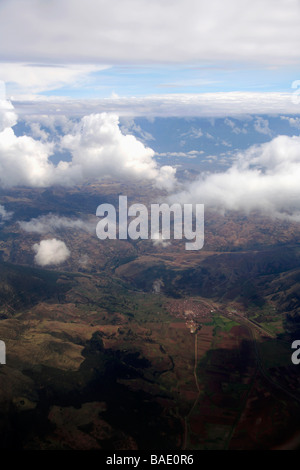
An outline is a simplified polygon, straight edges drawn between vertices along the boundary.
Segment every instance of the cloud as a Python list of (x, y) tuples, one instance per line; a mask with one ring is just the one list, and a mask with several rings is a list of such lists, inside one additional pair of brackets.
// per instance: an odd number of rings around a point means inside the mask
[(35, 133), (44, 140), (37, 140), (28, 136), (16, 136), (12, 127), (6, 127), (0, 134), (0, 187), (20, 186), (39, 187), (46, 187), (54, 185), (68, 186), (81, 183), (88, 179), (99, 180), (109, 177), (118, 178), (122, 180), (139, 179), (145, 179), (152, 182), (159, 188), (172, 189), (175, 183), (175, 169), (170, 166), (159, 167), (154, 158), (154, 151), (138, 140), (132, 135), (125, 135), (120, 131), (118, 115), (102, 113), (85, 116), (79, 121), (75, 123), (71, 132), (63, 136), (60, 140), (60, 150), (68, 150), (72, 157), (71, 161), (60, 161), (55, 166), (49, 159), (58, 143), (44, 141), (48, 137), (38, 124), (35, 129)]
[[(53, 150), (53, 144), (40, 142), (29, 136), (16, 136), (13, 128), (17, 123), (17, 115), (11, 102), (6, 99), (5, 90), (5, 86), (3, 86), (0, 103), (0, 187), (8, 187), (20, 185), (35, 186), (42, 186), (47, 185), (52, 176), (54, 169), (53, 165), (48, 160)], [(40, 129), (40, 137), (46, 138), (46, 135), (41, 134)], [(40, 127), (36, 127), (36, 133)]]
[[(33, 114), (25, 115), (21, 116), (21, 120), (28, 126), (30, 127), (32, 135), (36, 138), (41, 138), (42, 136), (38, 130), (43, 127), (47, 129), (47, 134), (51, 133), (51, 137), (54, 138), (61, 133), (65, 134), (71, 132), (74, 125), (74, 121), (68, 117), (64, 115), (58, 114), (59, 115), (51, 114), (40, 114)], [(45, 137), (44, 133), (43, 137)]]
[(152, 242), (155, 247), (159, 247), (166, 248), (171, 245), (171, 242), (165, 238), (162, 234), (157, 232), (152, 237)]
[(223, 117), (240, 117), (262, 114), (266, 115), (289, 114), (299, 114), (299, 106), (293, 102), (293, 92), (218, 92), (216, 93), (184, 94), (170, 94), (124, 97), (116, 97), (86, 100), (66, 99), (40, 97), (29, 100), (15, 100), (14, 103), (20, 114), (29, 115), (42, 115), (76, 117), (102, 112), (116, 114), (121, 117), (145, 117), (149, 119), (159, 117), (206, 117), (210, 118)]
[(32, 137), (26, 136), (17, 137), (12, 128), (7, 128), (0, 133), (0, 187), (8, 187), (22, 185), (26, 186), (41, 187), (49, 185), (54, 179), (55, 168), (48, 159), (53, 151), (53, 145), (50, 143), (44, 143), (34, 140)]
[(0, 58), (4, 61), (24, 61), (24, 57), (30, 62), (107, 63), (180, 63), (200, 63), (221, 60), (233, 62), (244, 61), (267, 65), (298, 64), (300, 56), (298, 45), (300, 40), (300, 6), (297, 0), (276, 1), (272, 0), (229, 0), (225, 2), (214, 0), (207, 2), (203, 0), (154, 0), (150, 2), (146, 0), (62, 0), (27, 0), (25, 9), (23, 0), (5, 0), (0, 3)]
[(261, 118), (263, 117), (259, 117), (255, 120), (254, 125), (254, 129), (258, 132), (262, 134), (271, 136), (272, 134), (272, 132), (270, 128), (269, 127), (269, 121), (266, 119)]
[(227, 125), (231, 128), (233, 133), (238, 134), (236, 135), (243, 133), (243, 134), (247, 134), (247, 128), (246, 130), (245, 125), (241, 128), (236, 125), (231, 119), (227, 118), (226, 118), (224, 122)]
[(283, 120), (287, 120), (288, 121), (290, 126), (295, 128), (300, 129), (300, 118), (298, 117), (292, 118), (294, 117), (281, 116), (282, 121)]
[[(27, 232), (32, 233), (44, 234), (51, 233), (66, 229), (69, 230), (81, 230), (85, 231), (89, 233), (95, 232), (96, 224), (91, 222), (78, 219), (71, 219), (66, 217), (62, 217), (52, 214), (41, 216), (40, 217), (31, 219), (30, 221), (17, 221), (21, 229)], [(0, 207), (0, 215), (1, 213), (1, 205)]]
[(0, 205), (0, 224), (1, 224), (11, 219), (13, 215), (13, 212), (9, 211), (7, 211), (3, 205)]
[(88, 178), (104, 178), (108, 176), (124, 179), (132, 178), (141, 179), (146, 179), (154, 181), (158, 187), (163, 188), (171, 189), (175, 182), (175, 168), (168, 166), (163, 166), (160, 169), (154, 159), (154, 152), (151, 148), (147, 147), (132, 135), (123, 135), (120, 129), (118, 116), (113, 114), (102, 113), (100, 114), (93, 114), (83, 117), (79, 123), (75, 125), (72, 133), (64, 136), (61, 141), (61, 147), (70, 151), (72, 155), (72, 162), (66, 168), (66, 173), (70, 172), (71, 174), (78, 175), (83, 179)]
[(90, 257), (86, 254), (84, 254), (78, 259), (78, 263), (81, 267), (85, 268), (89, 265), (90, 261)]
[(185, 137), (187, 136), (191, 138), (198, 139), (202, 137), (203, 136), (203, 132), (202, 132), (201, 128), (195, 129), (197, 128), (192, 127), (189, 131), (181, 134), (181, 137)]
[[(13, 106), (9, 101), (5, 99), (4, 93), (0, 93), (0, 132), (15, 125), (17, 121), (17, 116), (14, 110)], [(1, 80), (0, 82), (0, 87), (1, 85)]]
[(157, 158), (158, 157), (183, 158), (193, 159), (198, 157), (199, 156), (204, 154), (204, 151), (202, 150), (190, 150), (192, 151), (184, 152), (166, 152), (156, 153)]
[(189, 184), (187, 188), (179, 193), (171, 196), (170, 202), (193, 203), (204, 203), (206, 208), (213, 208), (223, 212), (227, 210), (242, 211), (248, 213), (254, 210), (259, 210), (269, 216), (278, 217), (293, 220), (300, 220), (300, 188), (299, 184), (300, 176), (300, 136), (279, 136), (261, 145), (256, 145), (237, 155), (236, 160), (228, 170), (223, 172), (204, 174), (197, 180)]
[(27, 96), (57, 89), (67, 86), (75, 89), (80, 86), (88, 84), (90, 74), (109, 68), (104, 65), (78, 64), (70, 64), (69, 61), (67, 65), (59, 64), (33, 64), (21, 62), (1, 62), (1, 74), (0, 78), (5, 82), (9, 83), (9, 92), (15, 96), (21, 94)]
[(139, 136), (139, 139), (143, 142), (154, 141), (155, 139), (150, 133), (144, 130), (137, 124), (135, 122), (132, 118), (123, 118), (120, 126), (122, 133), (131, 134), (129, 133), (134, 133), (134, 134)]
[(34, 123), (30, 123), (31, 136), (37, 139), (39, 139), (43, 141), (47, 141), (49, 138), (49, 132), (48, 134), (45, 130), (41, 129), (41, 127), (40, 123), (36, 122), (32, 122)]
[(57, 265), (61, 264), (69, 258), (70, 252), (64, 242), (56, 239), (46, 239), (48, 240), (43, 240), (39, 243), (34, 244), (32, 248), (35, 253), (35, 257), (34, 258), (36, 263), (42, 267), (50, 265)]
[(159, 85), (159, 87), (166, 88), (176, 88), (181, 87), (179, 88), (186, 87), (201, 87), (205, 85), (210, 85), (219, 83), (221, 82), (214, 80), (202, 79), (196, 78), (198, 79), (188, 79), (181, 81), (177, 81), (169, 83), (163, 83)]

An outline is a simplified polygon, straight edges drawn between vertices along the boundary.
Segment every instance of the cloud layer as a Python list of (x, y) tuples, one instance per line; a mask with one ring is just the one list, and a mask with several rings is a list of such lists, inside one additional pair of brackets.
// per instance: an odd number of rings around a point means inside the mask
[(0, 59), (5, 60), (23, 61), (25, 56), (28, 61), (43, 62), (100, 63), (146, 63), (211, 62), (216, 60), (237, 61), (250, 61), (273, 65), (297, 63), (300, 57), (300, 51), (297, 46), (300, 41), (300, 6), (298, 0), (251, 0), (229, 0), (225, 2), (214, 0), (207, 2), (203, 0), (151, 0), (84, 0), (52, 0), (48, 2), (41, 0), (27, 0), (25, 9), (23, 0), (3, 0), (0, 5)]
[(62, 263), (67, 260), (70, 255), (70, 251), (69, 250), (64, 242), (56, 239), (46, 239), (48, 240), (43, 240), (39, 243), (34, 244), (32, 248), (35, 253), (35, 257), (34, 258), (36, 263), (42, 267), (50, 265), (58, 265)]
[(266, 114), (270, 115), (285, 114), (299, 114), (299, 104), (296, 99), (295, 90), (290, 92), (224, 92), (191, 94), (167, 94), (130, 97), (113, 97), (102, 99), (85, 100), (65, 99), (63, 101), (56, 98), (50, 99), (43, 97), (26, 101), (16, 101), (15, 104), (20, 114), (48, 115), (50, 120), (55, 116), (55, 120), (67, 116), (81, 116), (98, 113), (100, 109), (105, 112), (127, 117), (139, 117), (144, 116), (148, 118), (163, 117), (224, 117), (240, 115)]

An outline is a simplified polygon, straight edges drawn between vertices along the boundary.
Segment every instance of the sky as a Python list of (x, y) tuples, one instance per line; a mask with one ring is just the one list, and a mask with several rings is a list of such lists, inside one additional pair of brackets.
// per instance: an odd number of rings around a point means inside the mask
[[(259, 209), (270, 216), (298, 222), (300, 218), (300, 63), (300, 0), (86, 0), (0, 0), (0, 187), (48, 187), (53, 185), (72, 186), (90, 179), (111, 177), (126, 180), (144, 180), (167, 191), (172, 201), (200, 203), (224, 213), (228, 210), (250, 211)], [(179, 181), (177, 176), (182, 160), (200, 157), (207, 163), (226, 160), (226, 167), (206, 168), (193, 183)], [(1, 205), (1, 225), (11, 218), (11, 212)], [(45, 250), (43, 245), (36, 247), (36, 256)], [(56, 220), (54, 226), (73, 222)], [(56, 250), (54, 241), (45, 251)]]
[[(170, 97), (181, 102), (184, 96), (211, 93), (225, 94), (229, 92), (290, 94), (295, 91), (292, 86), (299, 78), (300, 0), (213, 0), (209, 2), (200, 0), (84, 0), (0, 0), (0, 80), (4, 80), (8, 98), (16, 102), (70, 98), (74, 100), (111, 100), (130, 99), (155, 98), (161, 102), (155, 105), (156, 110)], [(136, 103), (133, 99), (125, 108), (134, 108)]]

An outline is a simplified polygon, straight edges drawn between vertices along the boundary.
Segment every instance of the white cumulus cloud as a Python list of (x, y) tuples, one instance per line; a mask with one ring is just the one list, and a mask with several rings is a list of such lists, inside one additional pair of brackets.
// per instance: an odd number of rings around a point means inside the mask
[(221, 211), (232, 210), (244, 211), (248, 213), (253, 210), (260, 210), (267, 215), (294, 220), (300, 220), (300, 136), (278, 136), (269, 142), (251, 147), (238, 155), (237, 159), (227, 171), (223, 172), (204, 174), (197, 180), (189, 184), (186, 189), (171, 197), (171, 202), (192, 203), (204, 203), (206, 207), (214, 208)]
[(66, 245), (63, 241), (55, 239), (46, 239), (48, 240), (43, 240), (39, 243), (34, 244), (32, 248), (35, 253), (35, 257), (34, 258), (36, 263), (41, 266), (58, 265), (62, 263), (67, 260), (70, 255), (70, 252)]
[(103, 113), (84, 116), (78, 124), (75, 124), (73, 132), (63, 137), (61, 143), (62, 148), (68, 149), (72, 155), (72, 161), (68, 166), (68, 172), (76, 177), (78, 174), (82, 178), (103, 178), (110, 176), (121, 178), (129, 178), (146, 179), (154, 181), (160, 187), (172, 188), (175, 182), (175, 174), (176, 170), (170, 166), (164, 166), (159, 168), (154, 158), (154, 152), (151, 148), (147, 147), (132, 135), (123, 135), (120, 129), (118, 116), (114, 114)]
[(54, 182), (55, 170), (54, 165), (48, 160), (53, 151), (53, 145), (50, 143), (43, 143), (28, 136), (17, 137), (12, 128), (7, 127), (0, 134), (0, 186), (7, 187), (22, 185), (26, 186), (41, 187), (46, 186)]
[(0, 81), (0, 132), (15, 125), (17, 121), (17, 116), (14, 110), (14, 108), (12, 104), (5, 98), (5, 88), (4, 83)]
[(133, 135), (125, 135), (121, 132), (118, 115), (103, 113), (84, 116), (79, 123), (75, 123), (72, 131), (62, 137), (60, 143), (60, 149), (68, 150), (71, 154), (72, 159), (68, 162), (62, 160), (56, 165), (51, 162), (49, 158), (54, 153), (56, 142), (47, 142), (47, 134), (43, 132), (39, 124), (35, 127), (36, 135), (43, 140), (37, 140), (26, 135), (18, 137), (11, 126), (12, 120), (9, 113), (13, 113), (13, 121), (15, 117), (13, 110), (0, 110), (0, 116), (4, 116), (2, 131), (0, 127), (0, 187), (20, 186), (39, 187), (46, 187), (54, 185), (70, 185), (79, 184), (88, 179), (101, 179), (109, 177), (124, 179), (145, 179), (151, 181), (161, 188), (172, 189), (175, 182), (175, 169), (170, 166), (159, 167), (154, 158), (154, 152), (151, 148), (147, 147)]

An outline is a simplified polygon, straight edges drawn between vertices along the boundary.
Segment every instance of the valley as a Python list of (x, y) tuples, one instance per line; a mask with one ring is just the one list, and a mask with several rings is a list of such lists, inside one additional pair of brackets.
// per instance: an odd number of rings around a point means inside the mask
[[(76, 227), (49, 227), (43, 233), (25, 232), (19, 223), (54, 213), (68, 218), (95, 221), (94, 210), (101, 201), (113, 202), (127, 190), (133, 201), (141, 190), (140, 200), (146, 204), (159, 195), (138, 187), (130, 189), (114, 182), (67, 190), (11, 190), (0, 195), (0, 200), (15, 216), (1, 227), (0, 248), (2, 254), (0, 277), (0, 338), (6, 343), (7, 361), (0, 368), (0, 439), (2, 449), (67, 449), (100, 450), (159, 449), (163, 450), (246, 449), (252, 450), (297, 447), (300, 410), (299, 371), (291, 361), (291, 341), (299, 336), (300, 315), (298, 293), (300, 274), (298, 239), (299, 231), (297, 224), (284, 224), (252, 215), (245, 219), (237, 214), (207, 214), (204, 249), (194, 252), (185, 252), (183, 240), (172, 240), (169, 246), (154, 245), (151, 240), (100, 240), (90, 231)], [(43, 268), (36, 266), (31, 246), (41, 239), (54, 236), (66, 242), (71, 254), (63, 265)]]

